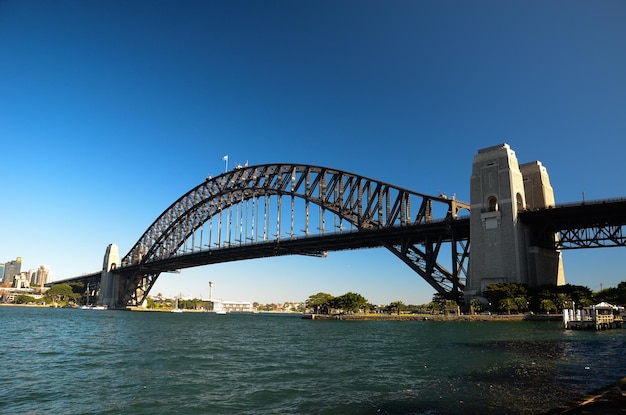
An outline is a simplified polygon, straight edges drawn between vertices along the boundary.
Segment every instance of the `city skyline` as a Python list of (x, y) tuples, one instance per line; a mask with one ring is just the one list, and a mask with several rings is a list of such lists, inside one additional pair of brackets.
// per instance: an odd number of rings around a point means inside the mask
[[(438, 1), (348, 2), (209, 2), (37, 1), (27, 3), (11, 0), (0, 3), (0, 136), (4, 144), (1, 254), (5, 260), (22, 256), (25, 270), (48, 263), (54, 281), (100, 270), (106, 246), (115, 242), (124, 256), (154, 220), (178, 198), (210, 175), (216, 176), (236, 164), (295, 163), (329, 166), (431, 195), (446, 193), (468, 203), (472, 158), (478, 149), (507, 142), (521, 163), (539, 160), (547, 168), (557, 204), (626, 196), (622, 173), (626, 115), (626, 29), (621, 21), (626, 5), (620, 2), (556, 1), (552, 2)], [(183, 270), (181, 274), (162, 274), (150, 294), (208, 296), (208, 281), (214, 281), (216, 298), (265, 302), (301, 301), (322, 290), (336, 296), (356, 291), (375, 303), (403, 302), (414, 304), (428, 303), (435, 290), (385, 248), (329, 253), (328, 258), (292, 257), (258, 259)], [(624, 281), (623, 247), (563, 252), (566, 282), (598, 290)]]

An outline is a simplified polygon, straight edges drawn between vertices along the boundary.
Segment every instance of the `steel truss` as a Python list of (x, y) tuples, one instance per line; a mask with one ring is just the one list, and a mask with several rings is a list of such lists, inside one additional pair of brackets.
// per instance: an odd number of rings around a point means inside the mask
[(531, 245), (552, 249), (575, 249), (626, 246), (626, 199), (612, 199), (611, 200), (595, 201), (565, 205), (539, 210), (521, 212), (520, 217), (523, 223), (528, 226)]
[[(467, 269), (469, 261), (469, 239), (464, 239), (448, 241), (444, 241), (442, 233), (419, 243), (412, 242), (411, 238), (407, 238), (397, 245), (387, 246), (387, 248), (402, 260), (432, 286), (436, 291), (447, 299), (462, 301), (462, 295), (467, 276)], [(438, 261), (439, 254), (444, 242), (450, 242), (452, 258), (452, 270), (448, 270), (440, 265)]]
[[(268, 164), (234, 169), (214, 178), (210, 177), (178, 199), (158, 217), (122, 260), (120, 271), (125, 274), (124, 304), (137, 305), (143, 302), (161, 272), (172, 270), (170, 266), (186, 267), (209, 264), (206, 252), (238, 249), (266, 244), (286, 246), (303, 238), (328, 237), (339, 234), (355, 235), (369, 231), (393, 231), (439, 222), (453, 223), (462, 209), (469, 209), (469, 205), (444, 197), (430, 196), (343, 171), (318, 166), (290, 164)], [(456, 298), (463, 290), (469, 253), (469, 233), (457, 239), (450, 233), (453, 229), (449, 225), (447, 234), (425, 240), (423, 236), (413, 239), (409, 236), (397, 241), (387, 232), (375, 245), (371, 239), (362, 246), (385, 246), (406, 263), (444, 296)], [(325, 250), (352, 249), (357, 242), (327, 246), (322, 242), (316, 245), (300, 248), (299, 254), (324, 255)], [(452, 270), (447, 270), (438, 260), (444, 244), (450, 244)], [(193, 264), (183, 261), (183, 257), (194, 258)], [(284, 255), (285, 251), (275, 250), (275, 255)]]
[(591, 228), (573, 229), (567, 229), (559, 231), (559, 236), (556, 245), (559, 249), (570, 249), (593, 248), (605, 247), (626, 246), (626, 234), (624, 231), (624, 226), (614, 225), (606, 225)]

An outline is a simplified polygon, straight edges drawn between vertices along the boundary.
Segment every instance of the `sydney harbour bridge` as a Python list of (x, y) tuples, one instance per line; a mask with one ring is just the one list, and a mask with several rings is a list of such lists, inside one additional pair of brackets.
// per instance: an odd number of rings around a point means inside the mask
[[(82, 282), (89, 285), (101, 302), (114, 309), (141, 305), (161, 273), (217, 263), (283, 255), (310, 255), (323, 257), (330, 251), (384, 247), (426, 281), (444, 298), (462, 300), (467, 281), (470, 258), (470, 204), (440, 195), (432, 196), (338, 169), (302, 164), (264, 164), (236, 168), (215, 177), (210, 177), (180, 197), (159, 216), (125, 255), (121, 258), (108, 247), (103, 270), (57, 282)], [(625, 246), (626, 199), (519, 210), (519, 220), (527, 225), (523, 236), (528, 244), (550, 250), (613, 246)]]

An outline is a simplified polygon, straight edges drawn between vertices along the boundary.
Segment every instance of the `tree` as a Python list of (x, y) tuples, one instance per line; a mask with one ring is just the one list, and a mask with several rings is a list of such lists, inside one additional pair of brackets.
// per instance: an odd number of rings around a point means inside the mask
[(306, 300), (306, 304), (307, 308), (312, 309), (315, 314), (328, 314), (329, 309), (332, 301), (334, 297), (327, 293), (319, 292), (319, 293), (312, 295)]
[(540, 309), (547, 312), (548, 314), (552, 311), (557, 311), (557, 308), (553, 301), (549, 299), (544, 299), (540, 301)]
[(399, 315), (401, 314), (401, 312), (407, 309), (407, 307), (403, 302), (398, 300), (393, 302), (389, 304), (389, 309), (391, 314), (395, 313)]
[(524, 311), (528, 310), (528, 306), (529, 304), (527, 300), (527, 297), (523, 296), (525, 297), (518, 296), (513, 299), (515, 303), (517, 311)]
[(553, 301), (557, 307), (557, 309), (561, 310), (567, 308), (571, 308), (573, 304), (572, 305), (572, 300), (570, 296), (567, 294), (563, 293), (559, 293), (554, 296), (554, 297)]
[(482, 311), (482, 307), (483, 307), (482, 303), (479, 299), (475, 298), (474, 298), (470, 300), (470, 308), (475, 315), (475, 313), (479, 313)]
[(521, 284), (511, 283), (500, 283), (496, 284), (489, 284), (483, 292), (483, 294), (491, 303), (495, 304), (499, 304), (500, 300), (507, 298), (527, 297), (528, 292), (525, 286)]
[(502, 311), (506, 310), (509, 315), (512, 310), (526, 310), (528, 307), (528, 291), (525, 285), (513, 283), (499, 283), (497, 284), (490, 284), (483, 292), (483, 294), (491, 304), (497, 305), (498, 309)]
[(626, 281), (618, 283), (617, 287), (605, 289), (599, 292), (595, 293), (595, 295), (598, 301), (605, 301), (614, 305), (626, 305)]
[(507, 314), (511, 314), (512, 309), (513, 310), (517, 310), (517, 306), (516, 301), (512, 298), (509, 297), (501, 299), (498, 303), (498, 306), (500, 310), (506, 310)]
[(427, 306), (427, 308), (430, 312), (432, 314), (438, 314), (444, 310), (445, 306), (440, 302), (435, 301), (431, 301)]
[(72, 288), (69, 284), (64, 283), (62, 284), (55, 284), (46, 292), (45, 297), (48, 302), (63, 302), (65, 303), (73, 301), (81, 297), (81, 294), (75, 293)]
[(353, 292), (349, 292), (339, 297), (340, 301), (340, 305), (343, 310), (349, 313), (353, 313), (358, 312), (366, 308), (368, 302), (366, 298), (361, 295)]
[(33, 297), (28, 295), (20, 294), (15, 297), (14, 302), (16, 304), (25, 304), (32, 303), (36, 302), (36, 299)]

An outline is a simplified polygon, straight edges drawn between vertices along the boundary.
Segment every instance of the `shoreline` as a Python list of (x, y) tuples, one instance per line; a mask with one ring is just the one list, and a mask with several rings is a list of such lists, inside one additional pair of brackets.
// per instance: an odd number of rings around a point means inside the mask
[(468, 315), (420, 314), (344, 314), (325, 315), (321, 314), (302, 314), (302, 319), (317, 320), (338, 320), (361, 321), (562, 321), (562, 314), (543, 315), (527, 314), (515, 314), (507, 315), (493, 314), (489, 315), (481, 314)]
[(626, 414), (626, 377), (625, 377), (609, 385), (590, 392), (580, 397), (542, 414), (544, 415), (609, 415)]

